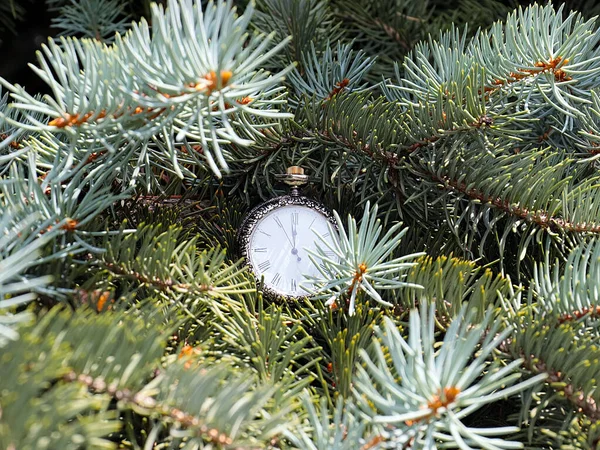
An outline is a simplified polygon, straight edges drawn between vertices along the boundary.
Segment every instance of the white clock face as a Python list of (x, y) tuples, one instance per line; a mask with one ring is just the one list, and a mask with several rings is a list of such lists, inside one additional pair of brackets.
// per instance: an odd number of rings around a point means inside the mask
[(308, 294), (312, 287), (311, 283), (305, 280), (304, 275), (318, 276), (320, 272), (310, 259), (306, 249), (316, 250), (316, 243), (320, 242), (320, 247), (327, 251), (329, 257), (334, 255), (319, 239), (316, 233), (320, 234), (326, 240), (333, 244), (333, 238), (330, 234), (328, 226), (328, 219), (320, 212), (309, 207), (300, 205), (287, 205), (278, 208), (268, 213), (257, 222), (250, 235), (247, 256), (254, 271), (259, 277), (264, 276), (264, 284), (275, 292), (289, 296), (303, 296)]

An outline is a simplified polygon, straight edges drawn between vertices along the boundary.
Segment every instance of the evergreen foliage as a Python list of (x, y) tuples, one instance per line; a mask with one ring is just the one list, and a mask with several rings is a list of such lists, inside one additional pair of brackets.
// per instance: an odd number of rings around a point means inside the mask
[[(0, 414), (0, 449), (235, 449), (368, 450), (388, 448), (600, 449), (600, 240), (600, 175), (600, 32), (597, 5), (586, 1), (520, 5), (501, 1), (416, 2), (404, 0), (170, 0), (154, 3), (105, 0), (46, 0), (60, 35), (42, 46), (31, 69), (49, 88), (43, 95), (0, 78)], [(238, 255), (236, 233), (246, 212), (261, 201), (286, 192), (278, 177), (291, 165), (302, 166), (311, 178), (303, 193), (334, 209), (333, 244), (321, 237), (310, 258), (320, 269), (309, 298), (271, 299)], [(25, 11), (27, 0), (0, 3), (0, 26), (10, 28)]]
[(124, 34), (133, 18), (128, 15), (124, 3), (113, 0), (102, 0), (81, 2), (57, 0), (47, 0), (48, 11), (57, 14), (52, 20), (52, 26), (60, 30), (59, 35), (72, 35), (97, 39), (106, 42), (112, 42), (116, 33)]
[(25, 12), (25, 8), (26, 4), (23, 4), (15, 0), (9, 0), (0, 4), (0, 31), (4, 31), (6, 29), (10, 30), (11, 32), (15, 32), (16, 22), (22, 19)]

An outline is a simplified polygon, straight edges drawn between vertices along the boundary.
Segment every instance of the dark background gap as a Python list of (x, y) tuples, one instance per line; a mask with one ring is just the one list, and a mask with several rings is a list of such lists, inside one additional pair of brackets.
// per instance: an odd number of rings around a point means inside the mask
[(27, 63), (37, 63), (36, 51), (40, 49), (41, 44), (47, 42), (48, 37), (56, 34), (56, 29), (50, 28), (51, 16), (47, 11), (45, 0), (32, 0), (21, 3), (27, 10), (23, 21), (17, 21), (15, 25), (18, 34), (15, 34), (9, 30), (5, 30), (0, 33), (0, 55), (0, 76), (12, 84), (18, 84), (26, 87), (28, 92), (32, 93), (36, 92), (45, 93), (49, 92), (49, 88), (31, 69)]

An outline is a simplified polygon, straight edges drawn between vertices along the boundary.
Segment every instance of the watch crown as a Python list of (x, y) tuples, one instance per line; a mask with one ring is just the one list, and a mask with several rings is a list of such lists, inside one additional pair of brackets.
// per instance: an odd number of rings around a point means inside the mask
[(287, 168), (287, 174), (290, 175), (304, 175), (304, 170), (302, 167), (298, 166), (291, 166)]
[(291, 195), (298, 195), (298, 187), (307, 183), (309, 178), (304, 172), (303, 168), (299, 166), (291, 166), (287, 168), (287, 169), (285, 174), (279, 174), (275, 177), (292, 187)]

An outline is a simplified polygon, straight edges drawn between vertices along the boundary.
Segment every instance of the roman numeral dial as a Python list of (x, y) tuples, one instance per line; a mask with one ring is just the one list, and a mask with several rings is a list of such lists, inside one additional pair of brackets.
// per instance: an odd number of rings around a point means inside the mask
[(269, 259), (258, 264), (258, 267), (261, 272), (263, 272), (267, 271), (270, 267), (270, 263)]
[[(305, 280), (305, 275), (314, 276), (319, 276), (320, 272), (318, 267), (313, 264), (309, 257), (307, 250), (316, 251), (317, 233), (322, 236), (329, 242), (333, 242), (329, 225), (329, 220), (325, 214), (307, 204), (288, 204), (271, 210), (264, 214), (254, 223), (253, 227), (249, 232), (248, 242), (246, 246), (246, 256), (257, 279), (262, 281), (267, 292), (273, 292), (278, 295), (294, 297), (305, 296), (311, 293), (312, 285)], [(311, 203), (306, 199), (306, 203)]]

